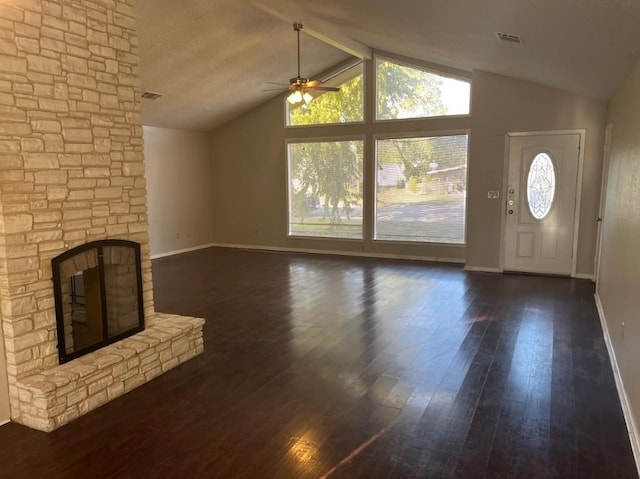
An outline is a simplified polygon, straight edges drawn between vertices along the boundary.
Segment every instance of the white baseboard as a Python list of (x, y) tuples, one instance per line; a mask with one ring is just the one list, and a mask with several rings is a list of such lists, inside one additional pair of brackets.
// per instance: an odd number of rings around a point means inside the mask
[(218, 247), (276, 252), (297, 253), (306, 253), (332, 255), (375, 258), (386, 259), (398, 259), (431, 262), (440, 262), (462, 264), (466, 260), (457, 258), (435, 257), (390, 254), (367, 252), (355, 252), (328, 250), (296, 248), (250, 245), (219, 243), (215, 243), (208, 246)]
[(593, 280), (593, 275), (591, 274), (579, 273), (581, 274), (575, 274), (574, 278), (579, 279), (586, 279), (594, 281)]
[(464, 269), (467, 271), (476, 272), (502, 273), (501, 272), (499, 268), (479, 267), (465, 265)]
[(640, 439), (633, 415), (624, 386), (623, 380), (621, 376), (613, 346), (606, 321), (604, 312), (600, 298), (597, 291), (594, 296), (596, 305), (598, 312), (605, 342), (607, 348), (622, 409), (628, 433), (638, 472), (640, 476)]
[(162, 253), (152, 254), (151, 257), (152, 260), (155, 259), (171, 256), (198, 250), (208, 248), (216, 245), (212, 243), (208, 244), (191, 247)]

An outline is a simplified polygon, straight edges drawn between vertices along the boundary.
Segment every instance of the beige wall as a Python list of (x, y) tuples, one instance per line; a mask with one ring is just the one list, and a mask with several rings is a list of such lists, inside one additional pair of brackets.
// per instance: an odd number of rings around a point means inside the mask
[[(212, 186), (213, 198), (214, 242), (232, 244), (404, 255), (466, 260), (469, 267), (496, 269), (500, 266), (502, 200), (487, 200), (487, 190), (503, 190), (505, 134), (509, 132), (586, 128), (586, 141), (579, 237), (577, 273), (589, 275), (593, 272), (596, 226), (594, 220), (597, 215), (606, 106), (604, 102), (588, 99), (565, 92), (502, 76), (475, 70), (472, 85), (472, 116), (467, 118), (426, 120), (383, 126), (391, 132), (423, 132), (470, 129), (469, 185), (467, 231), (467, 247), (447, 247), (427, 245), (400, 245), (330, 240), (292, 239), (286, 238), (286, 180), (285, 135), (327, 137), (349, 133), (367, 138), (368, 152), (372, 151), (372, 128), (366, 125), (343, 127), (319, 127), (310, 134), (309, 129), (288, 130), (284, 128), (282, 99), (274, 99), (211, 133), (212, 159), (214, 164)], [(374, 184), (370, 167), (365, 173), (365, 186)], [(365, 229), (373, 219), (365, 215)], [(243, 199), (238, 198), (237, 190), (240, 186), (243, 192)], [(236, 199), (229, 208), (229, 197)]]
[[(212, 178), (214, 237), (214, 243), (328, 251), (428, 258), (437, 258), (464, 262), (465, 246), (394, 244), (369, 241), (352, 241), (320, 239), (296, 239), (287, 237), (287, 181), (285, 147), (285, 138), (329, 138), (338, 136), (351, 135), (365, 139), (365, 159), (364, 188), (371, 188), (374, 183), (371, 155), (374, 131), (379, 134), (428, 134), (440, 131), (455, 132), (468, 131), (470, 118), (407, 120), (402, 122), (372, 125), (372, 108), (365, 111), (369, 116), (366, 124), (285, 129), (284, 124), (283, 98), (276, 98), (211, 132), (211, 141), (213, 168)], [(372, 232), (373, 195), (365, 195), (364, 229)], [(368, 82), (366, 96), (372, 101), (372, 85)], [(373, 69), (370, 61), (365, 68)]]
[(640, 330), (640, 256), (638, 252), (638, 242), (640, 235), (640, 61), (638, 61), (619, 89), (609, 106), (609, 120), (613, 125), (613, 130), (603, 226), (600, 271), (597, 289), (615, 355), (628, 400), (632, 417), (637, 418), (640, 413)]
[(498, 268), (500, 263), (501, 224), (504, 201), (487, 200), (487, 190), (502, 190), (505, 164), (505, 135), (510, 132), (538, 131), (572, 129), (586, 129), (579, 237), (577, 256), (577, 274), (592, 275), (595, 250), (596, 228), (595, 219), (598, 213), (606, 108), (605, 103), (516, 79), (482, 71), (474, 71), (472, 87), (472, 126), (469, 173), (467, 266), (482, 268)]
[(143, 127), (145, 163), (147, 182), (151, 248), (152, 255), (162, 254), (212, 243), (213, 220), (211, 190), (211, 160), (208, 134), (203, 133), (153, 127)]

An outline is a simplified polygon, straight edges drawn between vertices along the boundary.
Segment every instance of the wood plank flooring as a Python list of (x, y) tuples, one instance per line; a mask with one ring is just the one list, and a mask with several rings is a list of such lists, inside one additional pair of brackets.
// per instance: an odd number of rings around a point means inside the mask
[(212, 248), (153, 262), (156, 310), (205, 317), (205, 354), (48, 435), (12, 423), (0, 428), (0, 478), (282, 478), (286, 479), (521, 478), (637, 478), (636, 470), (594, 302), (591, 281), (464, 272), (459, 266), (295, 254), (280, 254)]

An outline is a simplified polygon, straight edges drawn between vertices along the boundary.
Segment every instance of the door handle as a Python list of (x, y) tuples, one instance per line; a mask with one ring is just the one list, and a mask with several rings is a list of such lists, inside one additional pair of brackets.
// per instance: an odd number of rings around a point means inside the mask
[(515, 201), (511, 198), (507, 200), (506, 205), (506, 213), (511, 215), (512, 214), (514, 213), (514, 209)]
[(602, 222), (603, 218), (601, 217), (597, 217), (596, 220), (596, 222)]

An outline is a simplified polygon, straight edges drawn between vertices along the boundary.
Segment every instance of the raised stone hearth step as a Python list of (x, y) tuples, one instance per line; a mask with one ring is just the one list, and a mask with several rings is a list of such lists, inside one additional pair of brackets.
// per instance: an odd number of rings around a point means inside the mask
[(155, 313), (153, 325), (135, 335), (69, 362), (52, 368), (40, 371), (17, 382), (19, 413), (13, 420), (33, 428), (49, 432), (65, 424), (148, 381), (203, 352), (202, 330), (204, 325), (204, 319), (159, 313)]

